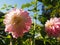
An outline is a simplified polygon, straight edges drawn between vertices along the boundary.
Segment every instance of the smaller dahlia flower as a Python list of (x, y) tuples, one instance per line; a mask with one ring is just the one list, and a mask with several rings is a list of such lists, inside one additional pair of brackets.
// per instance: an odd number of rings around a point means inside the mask
[(31, 22), (31, 17), (30, 17), (28, 12), (21, 9), (22, 10), (16, 9), (14, 9), (12, 10), (5, 15), (5, 18), (3, 22), (5, 25), (5, 32), (11, 33), (14, 39), (15, 38), (21, 37), (25, 34), (24, 33), (29, 31), (32, 21)]
[(56, 18), (51, 18), (49, 21), (48, 19), (45, 25), (45, 30), (49, 37), (59, 37), (60, 35), (60, 18), (54, 17)]

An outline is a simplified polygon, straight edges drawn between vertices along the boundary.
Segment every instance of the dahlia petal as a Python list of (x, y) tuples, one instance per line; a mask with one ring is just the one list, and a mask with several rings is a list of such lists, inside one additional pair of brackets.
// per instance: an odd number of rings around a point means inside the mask
[(46, 22), (45, 27), (46, 33), (47, 31), (48, 36), (56, 37), (60, 36), (60, 18), (54, 17), (56, 18), (52, 18)]
[(30, 17), (28, 12), (21, 9), (22, 10), (16, 9), (14, 9), (12, 10), (5, 15), (5, 18), (3, 22), (5, 25), (5, 31), (12, 34), (13, 38), (16, 38), (21, 37), (25, 34), (24, 33), (29, 31), (32, 21), (31, 22), (31, 17)]

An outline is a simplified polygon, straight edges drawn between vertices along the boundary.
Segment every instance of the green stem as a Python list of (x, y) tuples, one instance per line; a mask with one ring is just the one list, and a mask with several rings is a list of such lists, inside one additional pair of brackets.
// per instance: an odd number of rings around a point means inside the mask
[(10, 45), (14, 45), (12, 43), (12, 39), (10, 37)]
[[(36, 20), (34, 18), (34, 27), (33, 38), (33, 43), (31, 44), (35, 45), (35, 32), (36, 24)], [(36, 9), (34, 10), (36, 10), (35, 14), (37, 14), (37, 0), (35, 0), (36, 4), (35, 2)], [(37, 16), (36, 17), (37, 19)]]

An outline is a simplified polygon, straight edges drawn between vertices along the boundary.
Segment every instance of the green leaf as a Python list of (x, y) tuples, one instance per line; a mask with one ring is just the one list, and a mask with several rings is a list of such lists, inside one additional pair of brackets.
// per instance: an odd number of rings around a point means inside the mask
[(11, 36), (9, 35), (5, 38), (11, 38)]
[(8, 7), (12, 7), (12, 5), (8, 5)]
[(9, 45), (10, 43), (10, 38), (6, 38), (5, 41), (5, 45)]
[(2, 6), (7, 7), (7, 5), (5, 4)]
[(17, 4), (15, 4), (14, 7), (17, 7)]
[(32, 6), (32, 4), (28, 3), (24, 4), (23, 4), (21, 8), (23, 9), (24, 8)]
[(4, 7), (1, 8), (2, 10), (6, 8)]

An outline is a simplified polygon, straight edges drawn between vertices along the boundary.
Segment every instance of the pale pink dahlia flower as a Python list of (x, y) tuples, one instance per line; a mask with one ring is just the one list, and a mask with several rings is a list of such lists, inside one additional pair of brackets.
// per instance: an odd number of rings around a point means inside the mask
[(14, 39), (15, 38), (21, 37), (25, 34), (24, 33), (29, 31), (32, 21), (31, 22), (31, 17), (30, 17), (28, 12), (21, 9), (22, 10), (16, 9), (14, 9), (12, 10), (5, 15), (5, 18), (3, 22), (5, 25), (5, 31), (11, 33)]
[(45, 25), (45, 30), (48, 35), (48, 36), (52, 37), (56, 37), (60, 36), (60, 18), (54, 17), (56, 18), (51, 18), (49, 21), (48, 19)]

